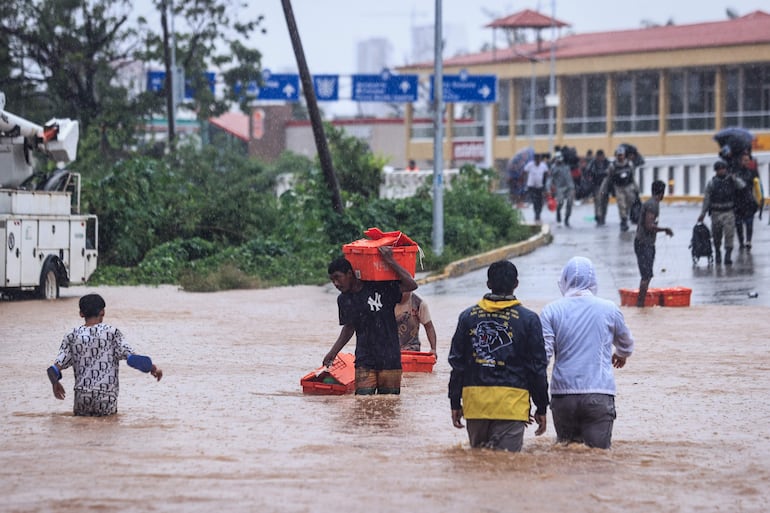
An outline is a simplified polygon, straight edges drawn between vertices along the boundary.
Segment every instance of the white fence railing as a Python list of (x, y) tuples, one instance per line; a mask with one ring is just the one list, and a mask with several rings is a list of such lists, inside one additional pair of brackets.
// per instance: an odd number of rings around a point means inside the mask
[[(643, 195), (649, 195), (652, 181), (660, 179), (669, 185), (667, 196), (701, 198), (708, 181), (713, 175), (713, 163), (718, 159), (713, 155), (690, 155), (692, 156), (662, 157), (647, 157), (644, 165), (638, 169), (636, 178)], [(390, 199), (412, 197), (424, 183), (432, 190), (433, 178), (433, 169), (416, 171), (396, 170), (386, 170), (383, 174), (383, 179), (380, 189), (380, 197)], [(758, 172), (766, 196), (770, 196), (770, 152), (755, 152), (754, 156), (758, 162)], [(279, 195), (293, 187), (293, 175), (283, 174), (278, 177), (275, 194)], [(459, 168), (444, 169), (443, 178), (444, 187), (450, 188), (453, 178), (458, 174)], [(505, 179), (500, 179), (501, 188), (505, 186)]]
[[(385, 171), (383, 174), (383, 181), (380, 187), (380, 198), (391, 199), (395, 199), (409, 197), (413, 196), (419, 188), (425, 184), (432, 190), (433, 178), (434, 173), (432, 169), (428, 170), (412, 171), (401, 170)], [(460, 169), (445, 169), (443, 173), (443, 182), (447, 188), (451, 185), (451, 181), (458, 173)]]
[[(692, 155), (694, 156), (664, 157), (654, 157), (646, 158), (646, 162), (638, 171), (637, 179), (643, 194), (649, 195), (651, 182), (658, 179), (669, 184), (668, 195), (688, 197), (701, 197), (708, 182), (714, 174), (713, 165), (717, 160), (716, 155)], [(758, 164), (758, 171), (763, 188), (766, 193), (770, 193), (770, 152), (757, 152), (753, 154)]]
[[(670, 185), (666, 195), (682, 197), (701, 197), (710, 178), (714, 175), (713, 164), (717, 159), (716, 155), (691, 155), (683, 156), (645, 157), (646, 163), (638, 169), (636, 178), (643, 195), (649, 195), (651, 184), (654, 180), (661, 180)], [(412, 171), (394, 170), (383, 173), (383, 182), (380, 188), (380, 197), (393, 199), (413, 196), (419, 187), (427, 182), (432, 189), (433, 170)], [(766, 195), (770, 197), (770, 152), (755, 152), (754, 156), (758, 162), (758, 172)], [(449, 188), (452, 178), (458, 173), (458, 169), (446, 169), (444, 173), (444, 184)], [(501, 185), (506, 182), (501, 179)]]

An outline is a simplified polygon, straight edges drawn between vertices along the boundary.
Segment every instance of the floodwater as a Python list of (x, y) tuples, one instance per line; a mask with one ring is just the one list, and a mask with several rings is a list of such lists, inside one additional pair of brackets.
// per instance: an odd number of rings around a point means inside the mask
[[(439, 360), (432, 373), (405, 373), (401, 397), (303, 396), (299, 378), (317, 368), (338, 334), (335, 290), (330, 287), (299, 287), (200, 294), (164, 287), (78, 287), (64, 290), (61, 300), (0, 302), (0, 512), (156, 511), (161, 512), (288, 512), (349, 511), (514, 512), (762, 512), (770, 510), (768, 487), (770, 480), (770, 363), (770, 318), (767, 307), (700, 305), (684, 308), (623, 309), (638, 344), (626, 367), (618, 371), (617, 418), (611, 451), (556, 445), (552, 424), (541, 438), (527, 430), (522, 454), (469, 450), (465, 431), (453, 428), (446, 394), (449, 371), (446, 356), (458, 313), (479, 297), (425, 290), (439, 337)], [(61, 335), (78, 323), (77, 298), (88, 291), (102, 293), (107, 303), (105, 321), (120, 327), (137, 351), (149, 354), (165, 373), (161, 383), (123, 365), (118, 415), (107, 418), (72, 417), (72, 370), (64, 370), (65, 401), (54, 399), (45, 371), (57, 352)], [(537, 312), (545, 303), (522, 300)], [(354, 352), (354, 340), (343, 351)]]

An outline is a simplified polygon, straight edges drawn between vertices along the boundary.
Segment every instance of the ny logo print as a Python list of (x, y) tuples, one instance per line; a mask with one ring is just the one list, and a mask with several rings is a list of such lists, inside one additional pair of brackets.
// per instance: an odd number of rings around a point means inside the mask
[(368, 304), (370, 308), (370, 311), (377, 311), (381, 310), (382, 306), (381, 295), (379, 292), (375, 292), (374, 298), (370, 297), (368, 299)]

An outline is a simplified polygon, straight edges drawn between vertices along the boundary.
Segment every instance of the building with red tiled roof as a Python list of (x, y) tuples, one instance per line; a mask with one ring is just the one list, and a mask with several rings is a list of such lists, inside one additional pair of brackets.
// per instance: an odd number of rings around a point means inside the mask
[[(609, 152), (622, 142), (634, 143), (644, 155), (717, 154), (713, 134), (724, 127), (741, 126), (749, 129), (757, 136), (756, 149), (770, 151), (770, 14), (758, 11), (739, 18), (697, 24), (660, 26), (640, 29), (564, 35), (555, 40), (523, 44), (444, 59), (444, 73), (495, 74), (498, 80), (498, 100), (493, 108), (492, 127), (495, 136), (491, 149), (499, 166), (523, 147), (534, 146), (536, 151), (544, 152), (556, 145), (574, 146), (581, 152), (601, 148)], [(445, 161), (453, 162), (452, 148), (459, 142), (481, 141), (485, 128), (482, 105), (466, 105), (461, 109), (448, 107), (447, 112), (463, 112), (463, 123), (448, 117), (445, 147)], [(432, 160), (433, 146), (429, 119), (415, 119), (414, 106), (408, 105), (406, 118), (408, 134), (407, 158), (425, 161)], [(432, 62), (402, 66), (399, 71), (427, 76), (434, 70)], [(550, 91), (552, 43), (553, 47), (554, 106), (545, 105)], [(477, 129), (469, 129), (467, 117), (477, 124)]]

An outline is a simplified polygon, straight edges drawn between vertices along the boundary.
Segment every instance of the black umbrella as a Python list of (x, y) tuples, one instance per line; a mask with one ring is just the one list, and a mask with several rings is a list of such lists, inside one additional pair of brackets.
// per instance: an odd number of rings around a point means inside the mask
[(720, 147), (720, 149), (729, 148), (729, 151), (719, 152), (734, 156), (738, 155), (744, 151), (752, 149), (751, 148), (754, 137), (752, 133), (746, 129), (738, 127), (730, 127), (721, 130), (714, 135), (714, 139)]
[(627, 154), (630, 153), (638, 154), (638, 152), (637, 148), (633, 145), (629, 143), (624, 143), (619, 144), (619, 149), (620, 147), (624, 148)]
[(535, 153), (533, 147), (525, 147), (514, 155), (510, 160), (508, 164), (508, 172), (511, 177), (518, 176), (523, 170), (525, 166), (529, 161), (534, 160)]
[(635, 146), (629, 143), (623, 143), (619, 144), (619, 149), (622, 148), (625, 150), (627, 156), (633, 155), (632, 163), (636, 166), (640, 166), (644, 164), (645, 160), (638, 150)]

